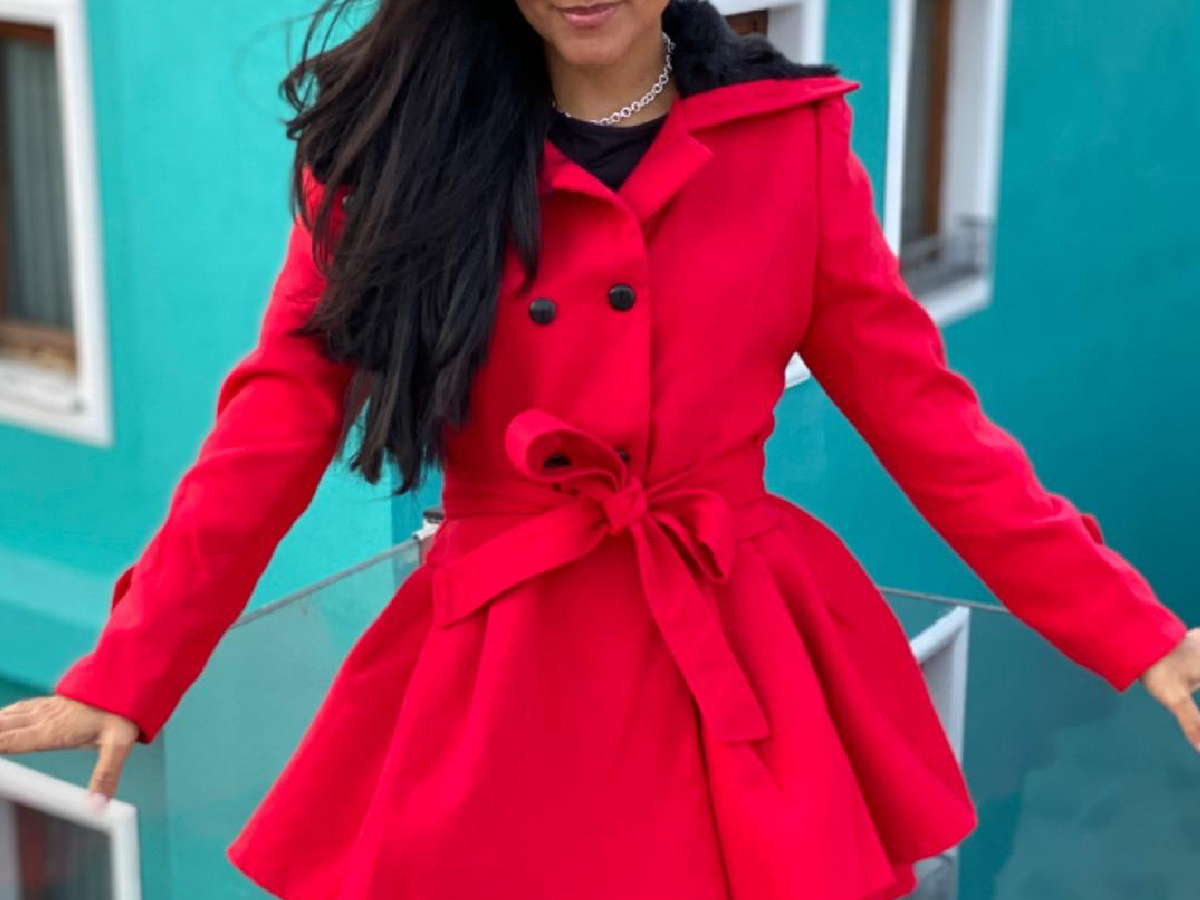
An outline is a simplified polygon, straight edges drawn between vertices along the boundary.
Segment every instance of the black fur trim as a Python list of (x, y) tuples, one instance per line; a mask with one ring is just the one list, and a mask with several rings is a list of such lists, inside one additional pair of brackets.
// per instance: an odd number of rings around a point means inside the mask
[(672, 63), (677, 92), (683, 97), (715, 88), (753, 80), (837, 76), (839, 72), (836, 66), (828, 64), (802, 64), (791, 61), (762, 34), (741, 35), (734, 31), (717, 8), (708, 0), (669, 0), (663, 14), (663, 28), (676, 43)]

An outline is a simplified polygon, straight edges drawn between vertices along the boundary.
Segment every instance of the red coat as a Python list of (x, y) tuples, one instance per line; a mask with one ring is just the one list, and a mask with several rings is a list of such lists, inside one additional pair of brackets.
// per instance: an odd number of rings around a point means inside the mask
[[(1070, 657), (1123, 690), (1186, 631), (1124, 559), (1103, 543), (1095, 521), (1041, 485), (1018, 442), (985, 416), (969, 383), (947, 367), (940, 331), (904, 285), (873, 210), (871, 183), (850, 144), (852, 81), (829, 77), (747, 79), (677, 99), (654, 145), (616, 194), (547, 143), (543, 185), (545, 267), (530, 291), (521, 292), (515, 256), (503, 277), (491, 355), (476, 379), (471, 424), (452, 437), (442, 496), (447, 515), (426, 562), (411, 574), (351, 652), (295, 755), (228, 852), (235, 866), (286, 900), (858, 900), (897, 897), (911, 886), (911, 863), (962, 840), (977, 819), (902, 629), (856, 558), (821, 521), (763, 486), (763, 449), (795, 350), (926, 519), (1021, 619)], [(256, 350), (231, 371), (220, 392), (217, 424), (175, 494), (166, 523), (115, 586), (111, 618), (95, 650), (65, 673), (58, 692), (131, 717), (151, 741), (245, 602), (278, 541), (309, 501), (334, 449), (349, 371), (285, 332), (314, 304), (321, 288), (307, 233), (296, 224)]]

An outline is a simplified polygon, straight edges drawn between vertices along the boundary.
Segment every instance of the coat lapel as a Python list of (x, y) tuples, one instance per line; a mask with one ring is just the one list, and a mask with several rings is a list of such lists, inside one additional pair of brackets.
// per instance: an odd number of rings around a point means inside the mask
[(669, 110), (662, 127), (645, 153), (615, 194), (602, 182), (567, 156), (547, 138), (545, 145), (545, 188), (580, 192), (611, 201), (615, 196), (624, 201), (641, 221), (647, 220), (668, 202), (711, 158), (713, 152), (691, 132), (687, 120), (683, 102), (675, 101)]
[(640, 221), (646, 221), (660, 209), (696, 175), (713, 156), (711, 149), (696, 137), (690, 129), (683, 102), (675, 101), (669, 110), (663, 125), (650, 146), (620, 187), (617, 195), (628, 204)]

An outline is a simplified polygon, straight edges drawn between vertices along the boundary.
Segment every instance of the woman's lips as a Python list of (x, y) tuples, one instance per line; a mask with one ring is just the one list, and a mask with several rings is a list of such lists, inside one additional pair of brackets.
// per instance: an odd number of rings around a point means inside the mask
[(587, 28), (594, 28), (599, 26), (609, 19), (618, 5), (615, 1), (565, 7), (559, 7), (559, 11), (568, 22), (576, 27)]

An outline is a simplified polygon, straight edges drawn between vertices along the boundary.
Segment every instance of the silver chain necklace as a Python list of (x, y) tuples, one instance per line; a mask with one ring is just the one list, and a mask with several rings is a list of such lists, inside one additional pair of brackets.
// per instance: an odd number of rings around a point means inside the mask
[[(648, 105), (664, 90), (670, 79), (672, 70), (672, 54), (675, 47), (675, 41), (663, 31), (662, 38), (665, 55), (664, 64), (661, 72), (652, 88), (641, 98), (609, 115), (599, 119), (584, 119), (582, 120), (601, 125), (615, 125), (622, 120), (630, 117)], [(559, 108), (556, 98), (552, 98), (552, 106), (563, 115), (573, 119), (578, 118)]]

